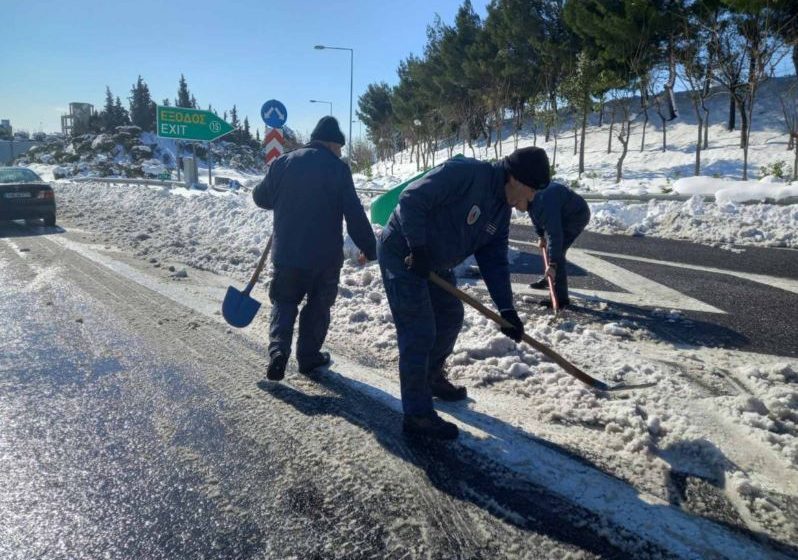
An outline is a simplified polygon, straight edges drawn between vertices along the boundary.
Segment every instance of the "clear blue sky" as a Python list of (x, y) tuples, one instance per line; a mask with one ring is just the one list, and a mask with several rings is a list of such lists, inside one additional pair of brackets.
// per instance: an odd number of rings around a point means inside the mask
[[(289, 112), (287, 125), (307, 135), (329, 106), (309, 103), (310, 98), (333, 101), (333, 111), (346, 135), (349, 110), (349, 52), (312, 49), (315, 44), (354, 48), (354, 106), (370, 82), (385, 81), (394, 85), (399, 61), (411, 53), (422, 54), (427, 26), (437, 13), (450, 24), (462, 0), (408, 0), (387, 3), (377, 0), (238, 0), (230, 3), (219, 0), (137, 0), (131, 3), (106, 0), (28, 0), (3, 3), (3, 46), (0, 50), (0, 118), (10, 118), (15, 129), (60, 131), (60, 117), (70, 102), (79, 101), (102, 107), (106, 85), (126, 104), (130, 89), (140, 73), (158, 104), (164, 98), (175, 99), (181, 72), (202, 109), (211, 104), (220, 113), (236, 104), (241, 118), (248, 115), (250, 124), (264, 130), (259, 111), (263, 102), (273, 97), (283, 102)], [(487, 0), (473, 0), (474, 8), (484, 17)], [(359, 124), (353, 124), (353, 135), (357, 138)]]

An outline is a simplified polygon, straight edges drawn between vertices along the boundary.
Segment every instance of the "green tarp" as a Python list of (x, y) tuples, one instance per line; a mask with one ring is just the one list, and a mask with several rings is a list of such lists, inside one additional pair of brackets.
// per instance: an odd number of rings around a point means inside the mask
[[(435, 166), (417, 175), (394, 187), (384, 194), (372, 201), (370, 213), (372, 223), (385, 226), (390, 216), (397, 204), (400, 196), (403, 190), (412, 183), (425, 175), (435, 168)], [(457, 154), (453, 158), (462, 158), (463, 154)]]

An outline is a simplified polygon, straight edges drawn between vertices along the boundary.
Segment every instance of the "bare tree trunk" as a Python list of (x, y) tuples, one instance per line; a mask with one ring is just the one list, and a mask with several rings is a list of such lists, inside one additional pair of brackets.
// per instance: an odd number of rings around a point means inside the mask
[(615, 122), (616, 110), (614, 106), (611, 112), (611, 121), (608, 140), (608, 145), (607, 152), (609, 155), (612, 151), (612, 144)]
[(600, 100), (599, 111), (599, 116), (598, 127), (600, 128), (603, 124), (604, 117), (605, 103), (605, 98), (602, 96)]
[(469, 137), (468, 142), (468, 146), (470, 149), (472, 153), (472, 158), (476, 159), (476, 156), (475, 151), (471, 140)]
[(697, 111), (698, 127), (698, 134), (696, 148), (696, 156), (694, 170), (694, 175), (696, 176), (700, 175), (701, 161), (701, 153), (702, 135), (703, 123)]
[(747, 147), (748, 128), (749, 124), (748, 119), (748, 114), (746, 108), (746, 104), (743, 100), (740, 104), (741, 130), (740, 141), (740, 147), (744, 149)]
[(584, 166), (585, 144), (586, 134), (587, 118), (588, 112), (586, 106), (583, 111), (581, 127), (580, 149), (579, 156), (579, 171), (580, 178), (582, 173), (584, 173)]
[(730, 94), (729, 117), (727, 126), (727, 130), (732, 131), (735, 129), (736, 123), (736, 105), (735, 98)]
[(622, 174), (623, 162), (627, 154), (630, 135), (631, 122), (627, 116), (621, 124), (621, 131), (619, 134), (618, 138), (622, 145), (622, 153), (616, 165), (616, 183), (619, 183), (622, 178)]
[(709, 119), (709, 109), (705, 107), (704, 109), (704, 132), (703, 145), (703, 149), (708, 149), (708, 132), (710, 120)]
[(576, 118), (573, 119), (574, 145), (573, 154), (575, 157), (578, 153), (578, 126)]
[(644, 118), (642, 134), (640, 151), (643, 152), (645, 148), (646, 133), (647, 129), (647, 125), (649, 121), (648, 109), (645, 107), (643, 113), (644, 111)]
[(793, 181), (798, 181), (798, 140), (798, 135), (793, 136), (794, 144), (794, 149), (795, 153), (794, 155), (793, 176)]
[(554, 137), (554, 152), (552, 162), (551, 164), (553, 169), (556, 169), (557, 156), (558, 144), (558, 139), (556, 131), (555, 130)]
[(667, 123), (665, 116), (661, 116), (662, 126), (662, 151), (665, 152), (667, 151), (667, 129), (666, 131)]

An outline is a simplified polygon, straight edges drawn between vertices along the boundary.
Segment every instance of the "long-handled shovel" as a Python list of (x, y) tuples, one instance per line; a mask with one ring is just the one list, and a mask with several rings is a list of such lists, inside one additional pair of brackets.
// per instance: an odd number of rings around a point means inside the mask
[(541, 252), (544, 263), (544, 274), (546, 277), (550, 296), (552, 304), (552, 309), (556, 315), (560, 310), (558, 301), (555, 294), (554, 285), (553, 279), (548, 275), (549, 266), (549, 262), (547, 250), (547, 247), (542, 247)]
[[(636, 385), (621, 384), (610, 386), (604, 382), (592, 377), (568, 361), (552, 349), (532, 338), (528, 334), (524, 334), (522, 340), (551, 359), (570, 375), (591, 387), (603, 391), (614, 391), (643, 388), (653, 386), (654, 382)], [(488, 318), (505, 328), (513, 328), (511, 324), (499, 315), (468, 294), (460, 290), (441, 278), (433, 272), (430, 276), (430, 281), (463, 302), (471, 306)]]
[(231, 286), (229, 286), (224, 299), (222, 307), (222, 314), (225, 320), (232, 326), (240, 328), (249, 325), (254, 318), (261, 305), (261, 304), (249, 295), (251, 291), (254, 287), (261, 272), (264, 266), (272, 245), (272, 240), (273, 236), (270, 236), (267, 245), (253, 274), (247, 286), (242, 292)]

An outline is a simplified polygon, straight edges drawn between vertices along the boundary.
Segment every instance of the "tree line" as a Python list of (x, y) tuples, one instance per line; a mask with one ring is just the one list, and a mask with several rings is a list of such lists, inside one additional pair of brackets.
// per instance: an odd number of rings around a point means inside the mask
[[(113, 133), (118, 126), (134, 125), (148, 132), (156, 132), (156, 104), (153, 100), (148, 85), (139, 75), (136, 83), (131, 86), (127, 107), (123, 104), (119, 96), (114, 97), (110, 87), (106, 86), (105, 102), (103, 108), (89, 119), (88, 130), (76, 129), (74, 133), (78, 135), (87, 132), (101, 133), (99, 132)], [(241, 145), (248, 145), (257, 150), (260, 146), (260, 134), (258, 130), (253, 137), (247, 116), (241, 122), (236, 105), (229, 111), (223, 111), (222, 119), (229, 122), (235, 129), (223, 139)], [(181, 74), (177, 91), (177, 97), (172, 100), (166, 98), (161, 101), (161, 105), (188, 108), (201, 109), (195, 97), (190, 91), (185, 77)], [(218, 116), (217, 111), (209, 104), (207, 109)]]
[[(579, 173), (584, 173), (585, 134), (590, 118), (597, 118), (600, 126), (609, 120), (608, 153), (619, 152), (616, 167), (616, 182), (621, 180), (633, 126), (641, 133), (640, 151), (646, 147), (646, 134), (651, 118), (661, 122), (662, 150), (667, 150), (667, 123), (679, 117), (673, 93), (678, 82), (688, 94), (697, 122), (694, 174), (701, 174), (701, 150), (708, 148), (708, 99), (719, 91), (729, 93), (728, 129), (740, 131), (740, 147), (743, 151), (743, 179), (747, 178), (749, 140), (757, 93), (782, 59), (791, 55), (793, 68), (798, 69), (798, 0), (491, 0), (484, 20), (474, 10), (470, 0), (465, 0), (451, 25), (438, 18), (429, 26), (422, 56), (410, 55), (398, 64), (398, 84), (372, 83), (358, 101), (358, 116), (365, 125), (379, 158), (395, 160), (395, 153), (408, 149), (418, 168), (435, 165), (435, 153), (445, 147), (450, 157), (457, 148), (476, 156), (474, 144), (482, 140), (496, 159), (502, 156), (502, 133), (510, 125), (517, 148), (519, 132), (528, 125), (536, 143), (538, 132), (555, 141), (552, 166), (556, 166), (558, 132), (565, 126), (572, 128)], [(795, 103), (783, 100), (785, 123), (792, 149), (798, 136)]]

